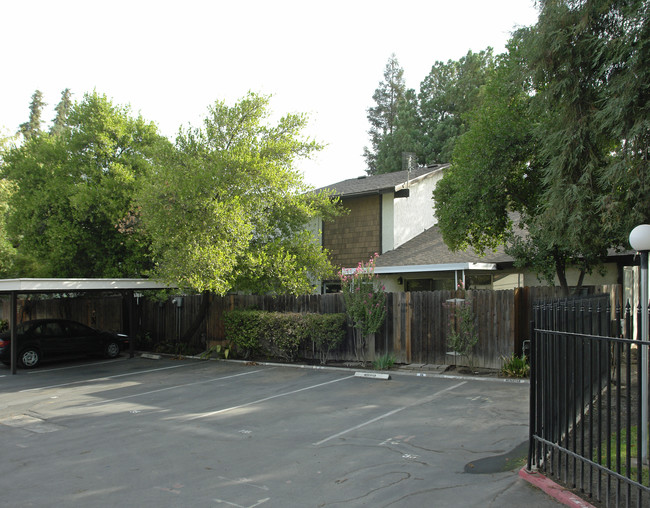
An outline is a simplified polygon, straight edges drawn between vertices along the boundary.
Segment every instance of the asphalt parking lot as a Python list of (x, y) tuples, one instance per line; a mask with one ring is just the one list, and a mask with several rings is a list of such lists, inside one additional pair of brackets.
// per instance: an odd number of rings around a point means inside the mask
[(390, 381), (355, 377), (353, 371), (334, 369), (308, 369), (218, 361), (129, 359), (122, 357), (112, 361), (79, 361), (48, 365), (11, 376), (9, 368), (0, 368), (0, 431), (2, 438), (0, 507), (65, 507), (338, 507), (347, 506), (400, 507), (461, 507), (560, 506), (556, 501), (518, 477), (518, 468), (509, 469), (507, 454), (527, 440), (528, 416), (528, 385), (498, 381), (393, 374)]

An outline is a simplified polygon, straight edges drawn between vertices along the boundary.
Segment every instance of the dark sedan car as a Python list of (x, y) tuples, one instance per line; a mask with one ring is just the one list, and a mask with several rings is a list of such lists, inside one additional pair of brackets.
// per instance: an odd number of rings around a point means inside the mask
[[(32, 321), (25, 322), (17, 326), (16, 334), (17, 338), (18, 364), (25, 368), (34, 368), (43, 360), (47, 360), (59, 357), (68, 357), (76, 355), (95, 354), (103, 355), (109, 358), (116, 358), (129, 343), (129, 339), (126, 335), (100, 331), (74, 321), (59, 319), (40, 319)], [(10, 365), (11, 355), (11, 340), (9, 332), (0, 334), (0, 361), (6, 365)]]

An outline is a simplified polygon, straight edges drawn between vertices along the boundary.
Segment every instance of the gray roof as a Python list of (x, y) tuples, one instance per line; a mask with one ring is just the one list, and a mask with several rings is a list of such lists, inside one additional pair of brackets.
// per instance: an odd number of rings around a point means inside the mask
[(415, 169), (411, 171), (402, 171), (377, 175), (359, 177), (342, 181), (316, 190), (317, 192), (323, 190), (330, 190), (334, 192), (334, 195), (343, 197), (346, 196), (372, 194), (379, 194), (392, 191), (398, 186), (404, 184), (409, 180), (414, 180), (448, 167), (448, 164), (437, 164)]
[[(514, 259), (505, 253), (502, 246), (495, 252), (486, 252), (485, 256), (481, 256), (472, 249), (462, 251), (452, 252), (444, 242), (440, 230), (437, 226), (433, 226), (396, 249), (387, 252), (379, 256), (376, 262), (376, 268), (417, 266), (422, 268), (422, 272), (427, 267), (434, 267), (435, 265), (511, 263)], [(385, 270), (376, 270), (380, 272)]]

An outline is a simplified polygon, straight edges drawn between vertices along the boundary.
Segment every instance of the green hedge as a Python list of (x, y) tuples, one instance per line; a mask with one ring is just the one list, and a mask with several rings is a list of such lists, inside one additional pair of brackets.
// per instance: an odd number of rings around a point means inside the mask
[(343, 342), (346, 331), (346, 314), (308, 314), (269, 312), (256, 310), (233, 310), (224, 314), (226, 337), (236, 348), (237, 353), (247, 359), (259, 355), (274, 357), (289, 361), (295, 360), (302, 346), (312, 343), (322, 364), (326, 363), (331, 351)]
[(237, 349), (237, 352), (247, 359), (258, 354), (260, 350), (260, 339), (263, 335), (262, 316), (263, 312), (255, 310), (233, 310), (224, 314), (226, 339), (232, 342)]
[(330, 351), (339, 346), (344, 340), (346, 333), (346, 327), (347, 319), (346, 314), (342, 313), (336, 314), (305, 314), (304, 319), (306, 327), (306, 333), (313, 343), (319, 358), (322, 365), (326, 364), (329, 357)]

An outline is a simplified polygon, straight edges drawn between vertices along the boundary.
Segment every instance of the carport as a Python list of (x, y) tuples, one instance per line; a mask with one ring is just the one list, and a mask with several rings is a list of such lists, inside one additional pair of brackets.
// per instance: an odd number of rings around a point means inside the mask
[[(132, 298), (135, 291), (168, 289), (174, 287), (148, 279), (122, 278), (117, 279), (99, 278), (72, 278), (68, 279), (56, 278), (20, 278), (18, 279), (6, 279), (0, 280), (0, 294), (9, 294), (11, 303), (10, 305), (9, 326), (11, 337), (11, 373), (16, 375), (17, 353), (16, 340), (17, 306), (18, 295), (57, 293), (96, 292), (108, 291), (115, 292), (125, 292)], [(133, 341), (130, 341), (130, 352), (133, 357)]]

